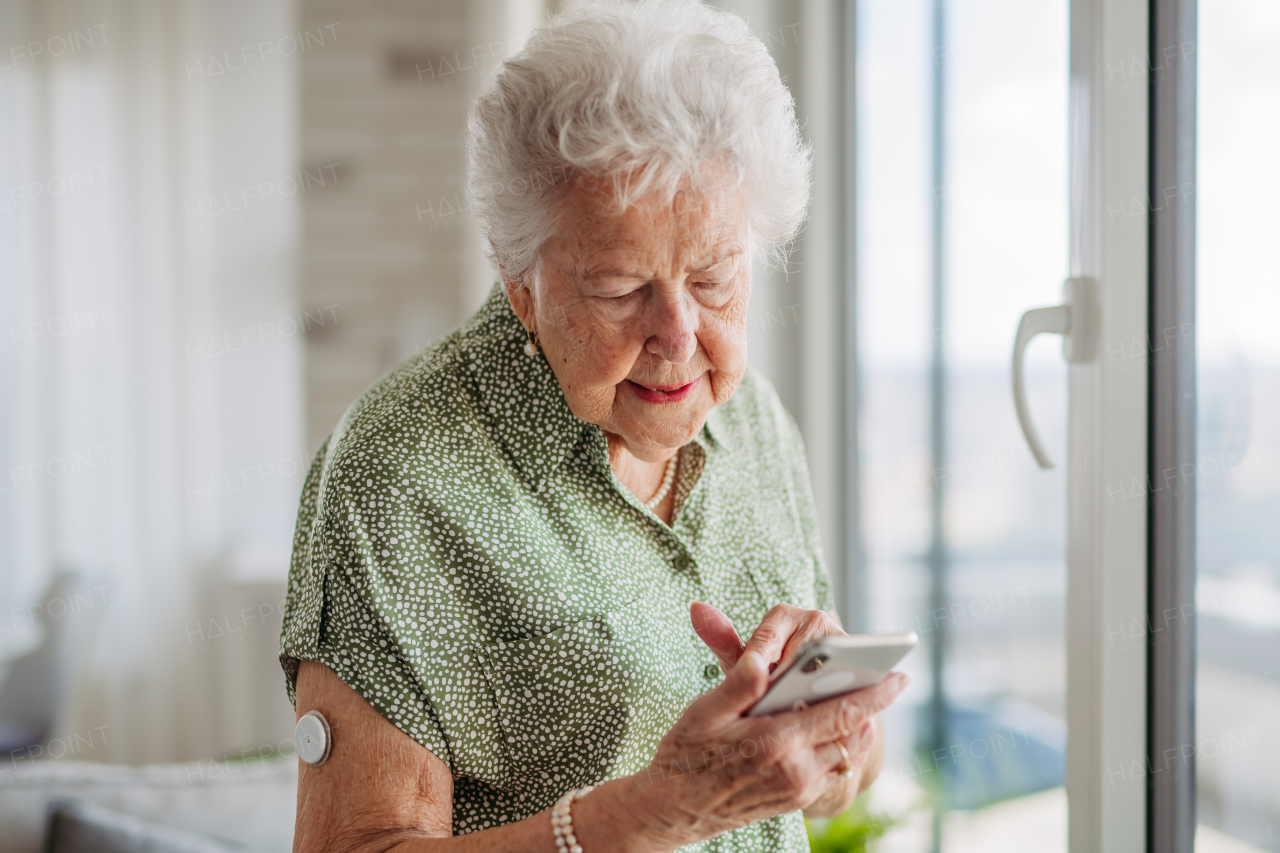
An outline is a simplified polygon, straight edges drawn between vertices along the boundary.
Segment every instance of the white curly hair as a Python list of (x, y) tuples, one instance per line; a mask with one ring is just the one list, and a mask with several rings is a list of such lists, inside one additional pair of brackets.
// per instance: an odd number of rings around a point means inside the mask
[(611, 181), (619, 211), (650, 190), (662, 191), (669, 202), (685, 177), (696, 180), (703, 165), (719, 163), (746, 192), (751, 253), (775, 264), (785, 264), (787, 250), (804, 221), (810, 193), (811, 151), (800, 135), (793, 99), (766, 47), (741, 18), (693, 0), (603, 0), (550, 19), (533, 31), (524, 49), (506, 61), (473, 106), (469, 119), (467, 201), (507, 278), (521, 284), (536, 275), (541, 249), (556, 231), (558, 202), (578, 177), (591, 176)]

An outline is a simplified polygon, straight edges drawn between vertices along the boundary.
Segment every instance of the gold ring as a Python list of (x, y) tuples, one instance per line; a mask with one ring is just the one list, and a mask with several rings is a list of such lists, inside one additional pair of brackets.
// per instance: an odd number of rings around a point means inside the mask
[(840, 751), (842, 758), (841, 766), (837, 769), (837, 773), (845, 778), (849, 778), (852, 774), (853, 769), (851, 765), (849, 753), (844, 745), (840, 740), (833, 741)]

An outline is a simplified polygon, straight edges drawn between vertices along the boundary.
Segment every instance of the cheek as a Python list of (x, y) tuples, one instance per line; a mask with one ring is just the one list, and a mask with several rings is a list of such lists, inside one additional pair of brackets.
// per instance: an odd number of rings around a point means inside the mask
[(727, 401), (737, 386), (745, 369), (747, 349), (746, 328), (746, 311), (747, 299), (743, 297), (735, 300), (708, 318), (704, 326), (704, 333), (701, 337), (702, 344), (713, 369), (712, 389), (715, 406)]
[(747, 299), (742, 297), (735, 299), (713, 315), (707, 326), (710, 333), (704, 345), (715, 362), (717, 369), (731, 370), (733, 365), (739, 365), (745, 362), (747, 342), (746, 334), (747, 308)]
[(563, 325), (566, 340), (570, 342), (568, 356), (577, 379), (585, 386), (612, 386), (618, 384), (630, 373), (637, 356), (636, 349), (626, 333), (625, 327), (618, 327), (587, 312), (586, 316), (566, 315)]

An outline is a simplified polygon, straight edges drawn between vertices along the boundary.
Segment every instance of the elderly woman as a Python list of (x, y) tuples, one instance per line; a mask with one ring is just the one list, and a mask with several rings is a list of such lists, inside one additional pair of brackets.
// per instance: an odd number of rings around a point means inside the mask
[(807, 851), (802, 815), (838, 814), (876, 776), (882, 754), (878, 714), (906, 685), (903, 677), (807, 708), (758, 719), (743, 713), (766, 692), (770, 671), (813, 637), (837, 632), (799, 433), (768, 383), (747, 368), (744, 328), (754, 256), (778, 253), (799, 229), (807, 202), (809, 165), (789, 96), (765, 48), (736, 17), (692, 2), (595, 5), (543, 26), (497, 76), (470, 118), (471, 196), (498, 261), (502, 281), (464, 327), (386, 376), (349, 410), (319, 453), (306, 483), (297, 529), (281, 655), (297, 711), (320, 710), (332, 726), (332, 752), (322, 765), (301, 767), (295, 850), (667, 851), (689, 845), (704, 851)]

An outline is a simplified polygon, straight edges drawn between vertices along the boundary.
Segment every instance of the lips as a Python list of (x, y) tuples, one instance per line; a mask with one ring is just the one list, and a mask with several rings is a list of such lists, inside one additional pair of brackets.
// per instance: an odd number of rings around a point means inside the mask
[(674, 403), (684, 399), (696, 388), (701, 380), (701, 376), (685, 385), (662, 385), (648, 386), (639, 384), (629, 380), (625, 381), (632, 391), (644, 401), (657, 404)]

